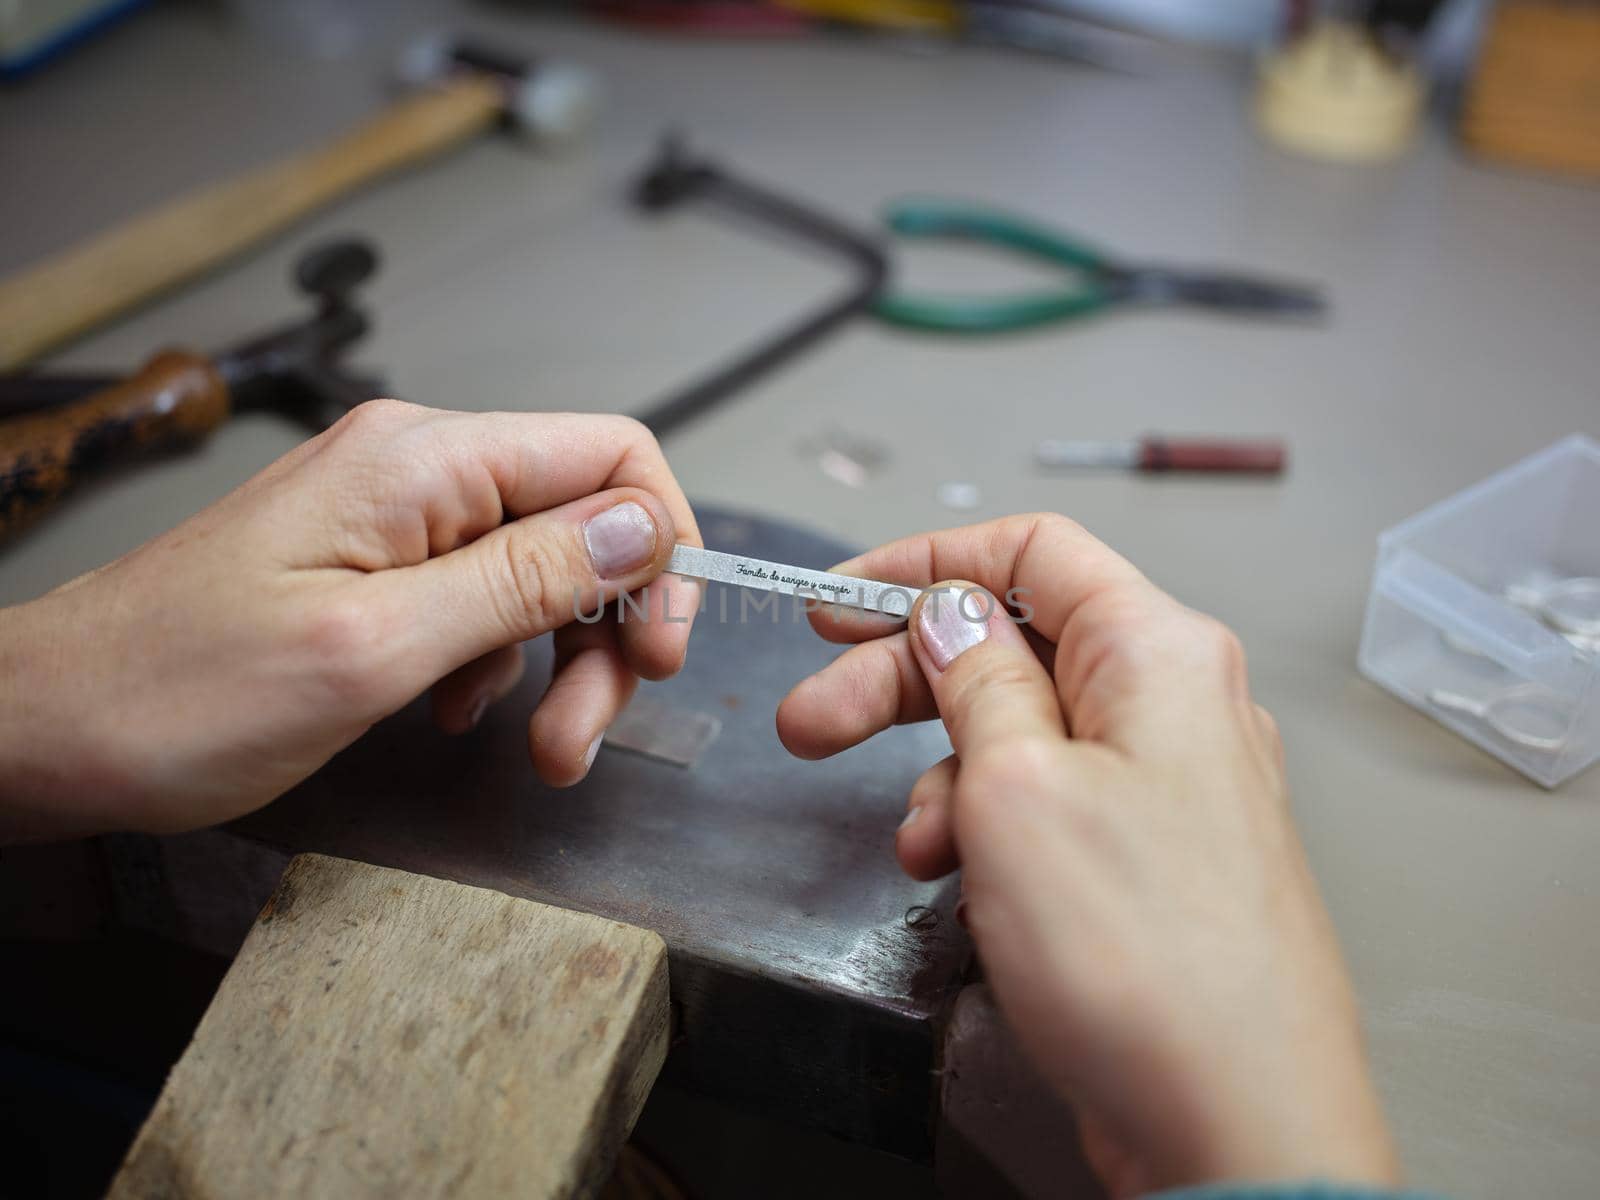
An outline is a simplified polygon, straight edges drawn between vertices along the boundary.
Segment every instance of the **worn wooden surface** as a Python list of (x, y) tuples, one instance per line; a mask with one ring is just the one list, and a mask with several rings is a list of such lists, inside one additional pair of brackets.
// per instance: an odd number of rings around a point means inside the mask
[(268, 902), (112, 1186), (111, 1197), (264, 1196), (586, 1196), (598, 1189), (636, 1117), (665, 1056), (669, 1027), (665, 946), (647, 931), (481, 889), (318, 855), (297, 856)]
[(1600, 4), (1520, 0), (1499, 6), (1491, 20), (1463, 111), (1462, 132), (1470, 147), (1486, 157), (1537, 168), (1592, 176), (1600, 175)]

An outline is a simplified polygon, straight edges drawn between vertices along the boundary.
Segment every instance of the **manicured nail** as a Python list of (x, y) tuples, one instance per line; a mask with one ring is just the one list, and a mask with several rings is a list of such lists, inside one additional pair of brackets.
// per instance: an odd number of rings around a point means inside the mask
[(989, 634), (988, 615), (993, 611), (993, 601), (980, 589), (962, 589), (951, 587), (929, 593), (923, 600), (918, 615), (919, 636), (937, 668), (942, 672), (960, 654), (985, 640)]
[(923, 806), (919, 805), (909, 809), (898, 827), (902, 830), (913, 824), (920, 814)]
[(589, 744), (584, 756), (584, 763), (586, 772), (593, 765), (604, 738), (604, 730)]
[(470, 707), (467, 719), (467, 726), (469, 730), (475, 728), (480, 722), (485, 714), (490, 703), (490, 698), (487, 694), (478, 698)]
[(655, 524), (649, 513), (639, 504), (628, 501), (601, 512), (584, 523), (583, 535), (597, 576), (603, 580), (625, 575), (647, 564), (653, 556), (656, 544), (657, 532)]

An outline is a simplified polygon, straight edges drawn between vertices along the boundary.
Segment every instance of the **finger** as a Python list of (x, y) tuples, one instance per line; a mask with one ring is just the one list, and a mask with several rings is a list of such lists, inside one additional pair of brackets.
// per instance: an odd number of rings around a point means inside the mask
[[(514, 520), (608, 489), (629, 487), (651, 492), (665, 505), (681, 538), (698, 546), (700, 537), (691, 510), (654, 437), (638, 422), (622, 416), (560, 413), (458, 413), (384, 399), (360, 405), (325, 435), (317, 466), (328, 474), (325, 487), (347, 500), (339, 511), (362, 511), (383, 536), (369, 543), (347, 530), (357, 545), (346, 550), (368, 570), (418, 563), (430, 553), (445, 553)], [(313, 494), (309, 502), (324, 505), (327, 497)]]
[(914, 654), (927, 679), (957, 755), (967, 762), (980, 753), (1002, 753), (1009, 744), (1021, 739), (1064, 740), (1066, 731), (1060, 704), (1052, 679), (1015, 625), (989, 592), (961, 580), (943, 583), (925, 593), (913, 611), (909, 632)]
[[(826, 640), (840, 644), (853, 644), (887, 636), (904, 630), (906, 619), (845, 605), (821, 604), (812, 607), (808, 612), (808, 618), (814, 630)], [(905, 607), (908, 611), (920, 590), (919, 586), (908, 587)]]
[(667, 563), (675, 530), (663, 503), (648, 492), (625, 487), (597, 494), (503, 526), (455, 551), (408, 568), (374, 573), (365, 582), (379, 594), (382, 611), (411, 616), (402, 622), (395, 656), (420, 683), (415, 689), (500, 646), (525, 641), (570, 623), (604, 620), (602, 606), (652, 580)]
[(1263, 752), (1276, 778), (1282, 778), (1286, 772), (1286, 752), (1277, 721), (1268, 710), (1258, 704), (1253, 704), (1252, 711)]
[(1244, 652), (1238, 638), (1219, 621), (1184, 607), (1165, 594), (1153, 589), (1146, 591), (1108, 591), (1086, 601), (1071, 617), (1058, 650), (1054, 674), (1071, 717), (1074, 737), (1105, 743), (1136, 757), (1155, 759), (1185, 753), (1198, 741), (1214, 746), (1237, 742), (1257, 728), (1248, 686)]
[(913, 655), (908, 635), (903, 631), (896, 635), (850, 648), (817, 673), (798, 683), (778, 706), (777, 729), (781, 741), (792, 754), (805, 759), (819, 759), (836, 754), (893, 725), (928, 720), (939, 716), (930, 688)]
[(542, 780), (554, 786), (570, 786), (585, 778), (599, 750), (604, 732), (631, 697), (639, 681), (622, 658), (615, 625), (571, 625), (558, 634), (557, 655), (551, 683), (529, 720), (529, 756)]
[[(920, 590), (942, 579), (969, 579), (1002, 599), (1039, 633), (1055, 643), (1072, 612), (1088, 598), (1111, 587), (1157, 590), (1128, 562), (1073, 521), (1057, 513), (1036, 513), (917, 535), (886, 544), (833, 567), (836, 572), (887, 581)], [(833, 640), (856, 640), (881, 635), (882, 619), (836, 608), (813, 614), (813, 626)]]
[(642, 678), (657, 680), (675, 675), (683, 663), (693, 622), (701, 604), (702, 589), (699, 581), (665, 572), (641, 589), (612, 605), (618, 615), (619, 647), (630, 669)]
[(514, 688), (524, 672), (524, 656), (520, 645), (503, 646), (471, 661), (437, 682), (431, 690), (431, 702), (434, 721), (442, 731), (451, 734), (464, 734), (476, 726), (490, 705), (502, 698)]
[[(1076, 738), (1105, 742), (1126, 753), (1161, 755), (1190, 740), (1199, 726), (1208, 737), (1228, 736), (1248, 722), (1242, 653), (1235, 638), (1216, 622), (1184, 608), (1076, 524), (1056, 514), (1036, 514), (904, 539), (840, 565), (839, 570), (919, 586), (945, 575), (972, 579), (1006, 598), (1034, 633), (1057, 645), (1052, 669), (1060, 707)], [(833, 636), (852, 630), (848, 618), (835, 622)]]
[[(389, 400), (362, 404), (329, 433), (320, 460), (325, 486), (304, 491), (325, 509), (329, 492), (339, 499), (338, 511), (355, 515), (335, 531), (339, 563), (370, 571), (420, 564), (429, 557), (448, 554), (521, 518), (607, 489), (636, 488), (657, 497), (670, 516), (674, 540), (697, 546), (702, 544), (695, 518), (653, 435), (634, 419), (611, 415), (531, 413), (461, 414)], [(639, 622), (625, 629), (621, 646), (636, 670), (652, 679), (672, 673), (681, 664), (699, 594), (695, 584), (669, 578), (648, 587), (649, 598), (676, 592), (670, 610), (690, 620)], [(307, 515), (322, 521), (322, 508)]]
[(943, 877), (959, 866), (952, 824), (952, 799), (959, 766), (958, 758), (952, 754), (929, 768), (918, 780), (910, 793), (906, 815), (896, 834), (896, 855), (904, 871), (914, 879), (927, 881)]

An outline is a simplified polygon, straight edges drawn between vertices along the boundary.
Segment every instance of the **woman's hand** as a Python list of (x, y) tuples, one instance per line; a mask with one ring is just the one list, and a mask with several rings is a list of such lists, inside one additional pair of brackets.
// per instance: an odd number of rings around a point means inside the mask
[[(1356, 1009), (1335, 940), (1290, 817), (1280, 743), (1272, 719), (1250, 699), (1241, 644), (1219, 622), (1184, 608), (1071, 521), (1046, 513), (900, 540), (835, 569), (923, 588), (944, 579), (980, 585), (959, 610), (954, 593), (924, 593), (905, 629), (892, 633), (882, 619), (829, 607), (811, 618), (831, 640), (861, 642), (789, 693), (777, 715), (783, 743), (802, 758), (834, 754), (895, 723), (943, 717), (955, 751), (915, 784), (895, 848), (906, 871), (925, 880), (962, 867), (964, 915), (1006, 1016), (1038, 1064), (1081, 1114), (1089, 1158), (1115, 1195), (1222, 1178), (1391, 1181), (1397, 1171), (1366, 1065)], [(1030, 621), (1014, 624), (1003, 605), (982, 617), (990, 596), (1012, 594)]]
[[(660, 574), (676, 541), (700, 544), (691, 511), (650, 433), (627, 418), (562, 414), (462, 414), (375, 400), (171, 532), (35, 601), (0, 613), (0, 834), (13, 839), (111, 829), (170, 831), (216, 823), (260, 807), (302, 779), (377, 721), (431, 687), (436, 721), (448, 732), (464, 731), (515, 684), (523, 668), (520, 642), (556, 630), (556, 674), (529, 724), (530, 751), (539, 774), (551, 784), (572, 784), (585, 776), (604, 730), (642, 678), (671, 676), (681, 664), (699, 592), (694, 582)], [(621, 592), (642, 592), (654, 620), (572, 622)]]

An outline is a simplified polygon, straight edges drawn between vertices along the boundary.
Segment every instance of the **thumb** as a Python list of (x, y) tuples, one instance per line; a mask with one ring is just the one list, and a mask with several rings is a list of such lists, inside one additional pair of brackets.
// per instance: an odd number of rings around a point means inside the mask
[(981, 750), (1017, 738), (1065, 738), (1066, 728), (1052, 679), (1006, 611), (986, 589), (959, 581), (934, 584), (921, 594), (909, 624), (913, 652), (930, 686), (958, 757), (966, 759)]
[(378, 573), (374, 581), (391, 589), (390, 602), (415, 615), (416, 644), (408, 658), (421, 679), (419, 688), (494, 649), (534, 638), (579, 619), (592, 622), (606, 603), (648, 583), (664, 570), (676, 538), (674, 523), (661, 501), (643, 490), (620, 487), (508, 523), (462, 547), (412, 567)]

